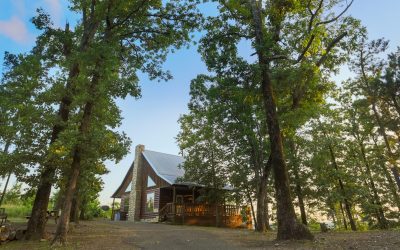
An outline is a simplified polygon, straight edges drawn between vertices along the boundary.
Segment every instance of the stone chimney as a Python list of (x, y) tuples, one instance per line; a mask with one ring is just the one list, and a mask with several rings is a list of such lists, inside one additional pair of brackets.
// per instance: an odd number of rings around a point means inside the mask
[(131, 190), (129, 198), (129, 203), (128, 220), (131, 221), (140, 221), (141, 198), (142, 186), (141, 179), (142, 181), (142, 170), (143, 166), (142, 159), (142, 153), (145, 149), (145, 146), (140, 144), (136, 146), (135, 151), (135, 155), (133, 171), (132, 178)]

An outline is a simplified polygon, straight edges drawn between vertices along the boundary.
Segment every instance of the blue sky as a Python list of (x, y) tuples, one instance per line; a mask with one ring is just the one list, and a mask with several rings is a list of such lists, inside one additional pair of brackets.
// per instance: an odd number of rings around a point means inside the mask
[[(164, 67), (172, 72), (174, 79), (168, 82), (153, 82), (142, 76), (140, 83), (142, 87), (142, 97), (139, 101), (132, 98), (118, 101), (124, 119), (120, 129), (126, 132), (133, 142), (131, 152), (120, 163), (107, 162), (110, 173), (103, 178), (105, 185), (100, 197), (102, 203), (111, 202), (109, 198), (113, 192), (119, 185), (134, 158), (133, 152), (135, 144), (144, 144), (147, 149), (168, 153), (178, 154), (179, 150), (176, 144), (175, 138), (179, 131), (178, 119), (180, 115), (187, 112), (187, 104), (189, 100), (189, 83), (196, 75), (207, 72), (205, 66), (197, 52), (197, 48), (194, 46), (189, 49), (184, 49), (170, 55)], [(0, 65), (3, 61), (2, 58), (5, 51), (15, 53), (28, 52), (34, 44), (35, 37), (38, 33), (30, 23), (30, 19), (35, 13), (36, 8), (41, 7), (50, 13), (56, 26), (63, 26), (67, 20), (74, 24), (77, 16), (67, 10), (67, 0), (0, 0)], [(363, 25), (367, 27), (371, 39), (384, 37), (390, 40), (390, 52), (400, 45), (400, 32), (398, 32), (400, 0), (356, 0), (349, 11), (351, 15), (361, 20)], [(337, 78), (344, 79), (348, 77), (348, 73), (344, 70)], [(201, 8), (209, 14), (215, 12), (214, 8)]]

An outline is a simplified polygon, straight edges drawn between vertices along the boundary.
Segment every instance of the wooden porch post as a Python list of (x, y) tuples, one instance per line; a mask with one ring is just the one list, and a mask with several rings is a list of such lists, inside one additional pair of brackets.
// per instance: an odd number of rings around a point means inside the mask
[(173, 198), (172, 207), (173, 221), (174, 225), (175, 223), (175, 219), (176, 215), (175, 211), (176, 207), (175, 208), (176, 196), (176, 188), (177, 187), (173, 186)]
[(115, 220), (114, 219), (114, 210), (115, 198), (113, 198), (112, 207), (111, 221)]
[(185, 221), (185, 203), (183, 203), (182, 206), (182, 211), (183, 209), (182, 214), (182, 225), (184, 225)]
[(218, 203), (216, 203), (215, 206), (215, 211), (216, 215), (215, 219), (216, 227), (219, 227), (219, 214)]
[(177, 187), (173, 186), (173, 204), (175, 204), (176, 200), (176, 188)]
[(195, 187), (193, 187), (192, 192), (192, 202), (194, 205), (195, 201)]

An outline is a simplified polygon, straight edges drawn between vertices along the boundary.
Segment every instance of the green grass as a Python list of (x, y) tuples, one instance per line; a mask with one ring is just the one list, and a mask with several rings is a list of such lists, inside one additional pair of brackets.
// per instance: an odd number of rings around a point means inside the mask
[(6, 219), (12, 223), (27, 223), (28, 221), (28, 219), (19, 217), (9, 217)]
[(25, 216), (29, 216), (31, 213), (31, 207), (21, 205), (5, 204), (1, 206), (3, 207), (1, 208), (5, 208), (5, 212), (6, 212), (9, 218), (25, 218)]

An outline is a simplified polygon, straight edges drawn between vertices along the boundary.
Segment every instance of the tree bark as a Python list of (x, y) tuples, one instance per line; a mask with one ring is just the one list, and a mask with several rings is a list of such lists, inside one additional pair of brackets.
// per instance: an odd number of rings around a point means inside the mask
[(74, 151), (73, 158), (73, 162), (71, 167), (71, 171), (68, 182), (68, 185), (66, 189), (62, 212), (57, 224), (57, 228), (52, 244), (53, 244), (57, 241), (64, 245), (66, 242), (66, 236), (68, 231), (69, 225), (69, 218), (71, 210), (72, 201), (73, 195), (75, 191), (76, 185), (77, 180), (79, 176), (80, 169), (81, 149), (76, 147)]
[(304, 201), (302, 191), (301, 185), (299, 183), (299, 177), (298, 173), (295, 173), (295, 177), (296, 187), (295, 186), (296, 194), (298, 199), (300, 211), (301, 216), (301, 220), (304, 225), (307, 225), (307, 218), (306, 214)]
[(307, 218), (305, 208), (304, 199), (301, 185), (300, 181), (299, 170), (299, 164), (297, 160), (297, 156), (296, 149), (294, 142), (292, 138), (288, 138), (290, 150), (291, 150), (292, 158), (292, 163), (294, 176), (295, 184), (295, 192), (297, 196), (299, 204), (300, 213), (301, 217), (301, 220), (304, 225), (307, 225)]
[(75, 224), (79, 224), (79, 220), (80, 202), (80, 198), (79, 191), (76, 191), (72, 201), (72, 204), (70, 216), (70, 222), (74, 222)]
[(346, 218), (343, 207), (342, 201), (339, 202), (342, 216), (343, 220), (343, 223), (346, 230), (348, 229)]
[(35, 240), (43, 238), (45, 233), (45, 228), (47, 220), (47, 211), (53, 180), (55, 173), (54, 168), (53, 170), (50, 166), (46, 166), (40, 177), (40, 182), (36, 194), (30, 218), (28, 222), (27, 231), (25, 235), (25, 239), (30, 240)]
[(283, 147), (281, 133), (272, 84), (269, 66), (270, 63), (264, 53), (268, 49), (265, 45), (263, 27), (263, 22), (261, 16), (261, 9), (260, 2), (256, 0), (250, 0), (255, 36), (256, 36), (255, 43), (256, 52), (258, 57), (258, 61), (261, 72), (261, 88), (266, 116), (266, 121), (268, 129), (271, 151), (271, 163), (274, 173), (277, 207), (277, 215), (278, 229), (277, 240), (302, 239), (313, 239), (314, 237), (304, 225), (298, 223), (291, 198), (288, 174), (284, 158)]
[(263, 232), (267, 230), (266, 223), (265, 204), (266, 188), (266, 183), (265, 179), (261, 177), (260, 184), (259, 182), (257, 193), (257, 223), (255, 229), (255, 230), (259, 232)]
[[(7, 179), (1, 196), (0, 201), (0, 208), (1, 206), (3, 201), (6, 193), (9, 182), (11, 176), (13, 171), (11, 170), (10, 169), (8, 176), (7, 174)], [(8, 153), (9, 145), (10, 147), (10, 143), (11, 142), (7, 141), (4, 148), (3, 153), (6, 154)]]

